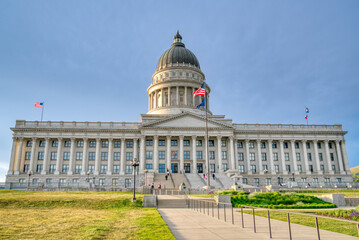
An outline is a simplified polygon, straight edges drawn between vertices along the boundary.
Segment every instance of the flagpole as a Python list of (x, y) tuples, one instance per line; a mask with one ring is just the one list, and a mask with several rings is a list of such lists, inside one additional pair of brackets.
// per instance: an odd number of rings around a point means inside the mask
[(43, 119), (43, 115), (44, 105), (44, 101), (43, 104), (41, 115), (41, 123)]
[(210, 166), (209, 162), (208, 145), (208, 125), (207, 118), (208, 100), (207, 91), (205, 91), (205, 96), (204, 94), (205, 100), (205, 130), (206, 150), (207, 169), (207, 189), (210, 190)]

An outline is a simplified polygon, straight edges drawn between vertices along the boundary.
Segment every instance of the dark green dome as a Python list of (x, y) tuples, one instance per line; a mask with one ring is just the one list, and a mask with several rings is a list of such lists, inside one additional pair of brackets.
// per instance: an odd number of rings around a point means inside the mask
[(200, 65), (196, 57), (191, 51), (186, 48), (185, 49), (185, 44), (182, 43), (182, 38), (177, 29), (177, 33), (174, 37), (174, 42), (171, 46), (171, 48), (164, 52), (160, 58), (157, 65), (156, 71), (166, 68), (167, 65), (171, 65), (177, 63), (183, 63), (190, 64), (200, 69)]

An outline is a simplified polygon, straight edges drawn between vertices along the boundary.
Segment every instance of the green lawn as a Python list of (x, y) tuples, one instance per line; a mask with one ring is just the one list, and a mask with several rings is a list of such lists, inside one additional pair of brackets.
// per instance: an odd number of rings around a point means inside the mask
[[(322, 229), (335, 232), (358, 237), (357, 224), (353, 223), (346, 222), (334, 219), (322, 218), (318, 215), (318, 220), (319, 228)], [(291, 223), (294, 223), (312, 227), (315, 227), (315, 216), (305, 216), (301, 214), (295, 214), (294, 212), (290, 214), (290, 219)], [(275, 219), (287, 222), (287, 213), (273, 210), (271, 210), (270, 215), (271, 219)], [(267, 210), (256, 210), (254, 215), (265, 217), (267, 217)], [(252, 211), (248, 210), (244, 210), (245, 213), (252, 214)]]
[[(333, 194), (343, 194), (347, 197), (359, 197), (359, 190), (353, 190), (349, 189), (345, 190), (340, 190), (332, 189), (330, 190), (310, 190), (294, 191), (297, 193), (309, 195), (316, 195)], [(287, 192), (287, 191), (281, 191), (283, 192)]]
[(156, 209), (152, 208), (141, 208), (143, 195), (137, 195), (138, 203), (131, 203), (132, 193), (102, 192), (37, 192), (15, 191), (0, 191), (0, 239), (174, 239), (174, 238), (168, 227)]

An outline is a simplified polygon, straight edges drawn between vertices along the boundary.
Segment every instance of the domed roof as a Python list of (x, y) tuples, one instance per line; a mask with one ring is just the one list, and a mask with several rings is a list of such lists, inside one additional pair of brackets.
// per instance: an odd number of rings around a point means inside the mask
[(157, 65), (156, 71), (166, 68), (167, 64), (184, 63), (193, 65), (199, 69), (200, 69), (200, 65), (196, 57), (191, 51), (186, 48), (185, 49), (185, 44), (182, 43), (182, 38), (177, 29), (177, 33), (174, 37), (174, 42), (171, 46), (171, 48), (164, 52), (160, 58)]

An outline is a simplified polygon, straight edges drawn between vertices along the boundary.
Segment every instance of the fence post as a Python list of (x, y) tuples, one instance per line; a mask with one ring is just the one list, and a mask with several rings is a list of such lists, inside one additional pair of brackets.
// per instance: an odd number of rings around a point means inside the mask
[(242, 224), (242, 228), (244, 228), (244, 221), (243, 212), (243, 208), (241, 204), (241, 214)]
[(290, 216), (288, 212), (287, 214), (287, 218), (289, 230), (289, 239), (292, 240), (291, 228), (290, 223)]
[(224, 212), (224, 219), (226, 223), (226, 204), (223, 204)]
[(268, 218), (269, 230), (270, 238), (272, 238), (271, 226), (270, 219), (270, 215), (269, 210), (267, 210)]
[(234, 218), (233, 209), (233, 205), (231, 203), (232, 216), (232, 223), (234, 226)]
[(254, 208), (252, 208), (253, 216), (254, 232), (255, 233), (256, 233), (256, 229), (255, 216), (255, 212)]
[(318, 220), (316, 216), (315, 221), (317, 233), (317, 240), (320, 240), (320, 232), (319, 231)]
[(214, 208), (213, 207), (214, 203), (213, 202), (211, 203), (212, 209), (212, 217), (214, 217)]
[(358, 236), (359, 234), (359, 224), (357, 224)]
[[(219, 202), (217, 203), (218, 215), (218, 221), (220, 218), (219, 212), (220, 214), (219, 207)], [(358, 227), (358, 229), (359, 229), (359, 228)]]
[(207, 213), (208, 217), (209, 215), (209, 202), (207, 202), (208, 206), (207, 204), (207, 211), (208, 209)]

